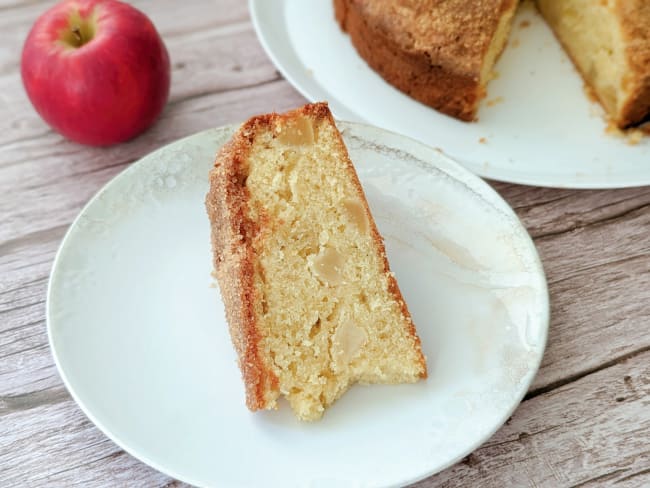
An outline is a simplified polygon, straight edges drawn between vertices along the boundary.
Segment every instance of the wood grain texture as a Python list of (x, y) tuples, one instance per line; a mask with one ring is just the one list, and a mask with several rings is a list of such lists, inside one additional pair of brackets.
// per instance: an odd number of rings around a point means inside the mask
[[(0, 115), (0, 200), (0, 486), (183, 486), (125, 454), (93, 426), (78, 409), (61, 383), (48, 350), (44, 319), (45, 289), (54, 254), (69, 224), (92, 195), (113, 176), (144, 155), (173, 140), (207, 128), (242, 120), (255, 113), (289, 109), (305, 101), (278, 73), (255, 38), (245, 2), (238, 0), (197, 0), (180, 5), (174, 0), (140, 0), (133, 3), (153, 19), (169, 48), (173, 72), (170, 100), (159, 121), (147, 132), (129, 143), (106, 149), (78, 146), (50, 130), (31, 108), (20, 83), (19, 52), (30, 25), (53, 1), (0, 0)], [(650, 200), (650, 187), (603, 191), (580, 191), (491, 183), (514, 208), (534, 238), (547, 271), (552, 304), (552, 316), (548, 347), (541, 369), (527, 397), (508, 423), (486, 444), (458, 465), (421, 482), (417, 486), (627, 486), (650, 486)]]
[(620, 486), (647, 486), (650, 482), (650, 424), (647, 411), (650, 406), (650, 350), (524, 402), (507, 424), (484, 445), (455, 466), (416, 485), (420, 487), (513, 486), (555, 487), (560, 486), (600, 486), (606, 482)]

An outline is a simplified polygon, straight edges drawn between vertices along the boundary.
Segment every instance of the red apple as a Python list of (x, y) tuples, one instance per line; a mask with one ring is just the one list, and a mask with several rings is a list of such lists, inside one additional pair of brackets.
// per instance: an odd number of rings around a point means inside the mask
[(141, 12), (131, 6), (116, 0), (65, 0), (44, 13), (33, 26), (25, 42), (22, 54), (21, 71), (23, 82), (31, 102), (45, 121), (64, 136), (81, 143), (93, 145), (107, 145), (124, 141), (137, 135), (151, 125), (163, 109), (169, 94), (170, 76), (169, 56), (163, 42), (151, 21)]

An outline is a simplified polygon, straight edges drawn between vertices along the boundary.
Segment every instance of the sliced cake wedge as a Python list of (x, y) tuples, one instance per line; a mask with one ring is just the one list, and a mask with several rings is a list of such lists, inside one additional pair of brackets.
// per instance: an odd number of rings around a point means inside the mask
[(214, 264), (230, 330), (246, 389), (246, 403), (251, 410), (276, 408), (279, 396), (286, 397), (299, 419), (315, 420), (354, 383), (409, 383), (426, 377), (426, 363), (411, 317), (387, 261), (385, 249), (343, 141), (326, 103), (310, 104), (288, 113), (256, 116), (245, 122), (218, 154), (209, 178), (210, 188), (205, 201), (211, 225)]

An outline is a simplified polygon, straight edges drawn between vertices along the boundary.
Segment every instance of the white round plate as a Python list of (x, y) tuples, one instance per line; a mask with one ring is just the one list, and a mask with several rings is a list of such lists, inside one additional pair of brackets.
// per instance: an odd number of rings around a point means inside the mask
[(421, 479), (456, 462), (491, 436), (520, 402), (538, 368), (546, 342), (548, 323), (548, 298), (544, 274), (533, 243), (510, 208), (487, 184), (435, 150), (405, 137), (368, 126), (340, 122), (342, 131), (380, 230), (385, 237), (388, 256), (416, 324), (428, 362), (429, 378), (414, 385), (354, 386), (315, 423), (300, 423), (284, 401), (278, 411), (250, 413), (244, 405), (244, 390), (229, 337), (222, 302), (212, 282), (209, 225), (203, 202), (208, 186), (207, 175), (217, 149), (231, 136), (234, 126), (211, 130), (178, 141), (151, 154), (116, 177), (86, 206), (67, 233), (56, 258), (50, 280), (47, 304), (47, 323), (52, 350), (64, 382), (85, 413), (107, 435), (128, 452), (161, 471), (197, 486), (393, 486)]
[(333, 112), (338, 118), (370, 123), (414, 138), (442, 150), (474, 173), (497, 180), (542, 186), (581, 188), (615, 188), (650, 184), (650, 135), (634, 145), (629, 138), (606, 133), (606, 124), (601, 107), (586, 97), (581, 78), (545, 23), (530, 2), (525, 2), (517, 13), (508, 45), (495, 68), (499, 76), (488, 85), (488, 94), (479, 111), (479, 122), (465, 123), (444, 115), (415, 101), (391, 86), (367, 66), (354, 49), (348, 36), (341, 31), (334, 19), (332, 0), (307, 1), (301, 0), (249, 0), (250, 11), (259, 39), (278, 69), (308, 100), (328, 100)]

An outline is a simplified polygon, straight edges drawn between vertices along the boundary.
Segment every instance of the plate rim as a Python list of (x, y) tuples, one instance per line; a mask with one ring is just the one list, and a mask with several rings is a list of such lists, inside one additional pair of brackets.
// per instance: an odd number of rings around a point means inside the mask
[[(399, 139), (406, 140), (411, 146), (416, 145), (427, 151), (436, 151), (439, 156), (454, 171), (468, 178), (498, 203), (500, 210), (507, 213), (512, 222), (521, 233), (522, 242), (530, 254), (540, 286), (538, 293), (540, 300), (540, 311), (539, 322), (541, 338), (534, 365), (528, 370), (532, 373), (530, 378), (521, 385), (521, 390), (511, 406), (503, 414), (491, 429), (471, 443), (471, 447), (449, 461), (418, 474), (411, 478), (402, 480), (399, 485), (378, 485), (382, 486), (398, 486), (418, 482), (442, 471), (457, 463), (464, 457), (477, 449), (493, 436), (504, 424), (520, 405), (539, 371), (547, 347), (550, 324), (550, 298), (548, 283), (542, 261), (532, 238), (514, 210), (502, 196), (484, 180), (442, 152), (414, 138), (383, 128), (360, 122), (353, 122), (336, 119), (336, 123), (341, 131), (358, 126), (375, 131), (387, 133)], [(115, 175), (98, 190), (81, 209), (68, 228), (57, 249), (50, 271), (46, 293), (45, 316), (48, 343), (54, 363), (64, 385), (72, 398), (83, 413), (105, 436), (130, 455), (167, 476), (197, 486), (205, 486), (189, 474), (175, 472), (134, 448), (96, 418), (91, 409), (86, 406), (77, 393), (68, 376), (55, 346), (53, 327), (55, 322), (52, 316), (52, 297), (55, 279), (61, 269), (60, 264), (64, 250), (70, 245), (72, 235), (87, 211), (114, 185), (144, 164), (155, 159), (157, 155), (197, 137), (218, 131), (233, 131), (240, 127), (238, 122), (208, 129), (177, 139), (146, 154)], [(436, 164), (426, 161), (432, 168), (438, 168)], [(439, 169), (446, 173), (444, 167)]]
[[(264, 0), (248, 0), (248, 6), (251, 20), (258, 40), (274, 66), (291, 85), (294, 89), (311, 102), (326, 100), (335, 116), (344, 120), (354, 120), (358, 123), (372, 125), (368, 120), (343, 104), (332, 94), (332, 98), (327, 96), (327, 90), (320, 84), (314, 82), (299, 70), (292, 70), (286, 62), (282, 62), (272, 47), (273, 42), (270, 38), (261, 18), (259, 9)], [(500, 182), (547, 188), (582, 190), (598, 190), (636, 188), (650, 185), (650, 171), (644, 180), (634, 181), (631, 177), (623, 182), (615, 182), (571, 181), (567, 183), (557, 182), (554, 177), (546, 177), (542, 179), (524, 175), (520, 176), (514, 175), (505, 170), (492, 168), (487, 172), (483, 165), (469, 161), (462, 163), (458, 162), (463, 168), (480, 177)], [(454, 157), (442, 151), (447, 157), (456, 161)], [(286, 0), (282, 0), (282, 4), (286, 6)], [(406, 134), (401, 134), (406, 137), (413, 138)], [(390, 132), (392, 130), (381, 128)]]
[(179, 145), (196, 136), (218, 130), (236, 129), (239, 125), (235, 123), (203, 130), (172, 141), (147, 153), (116, 174), (100, 187), (82, 208), (72, 221), (65, 233), (57, 249), (50, 271), (46, 292), (45, 314), (46, 328), (49, 349), (58, 373), (68, 392), (81, 411), (102, 433), (119, 447), (133, 457), (163, 474), (194, 486), (203, 486), (197, 481), (188, 476), (179, 477), (174, 473), (147, 456), (132, 448), (98, 420), (77, 394), (70, 381), (63, 367), (55, 346), (53, 335), (53, 322), (51, 309), (53, 288), (56, 275), (59, 269), (59, 263), (64, 250), (69, 244), (72, 234), (87, 211), (117, 182), (133, 171), (137, 170), (136, 166), (146, 163), (149, 158), (153, 159), (158, 153), (168, 150), (175, 145)]

